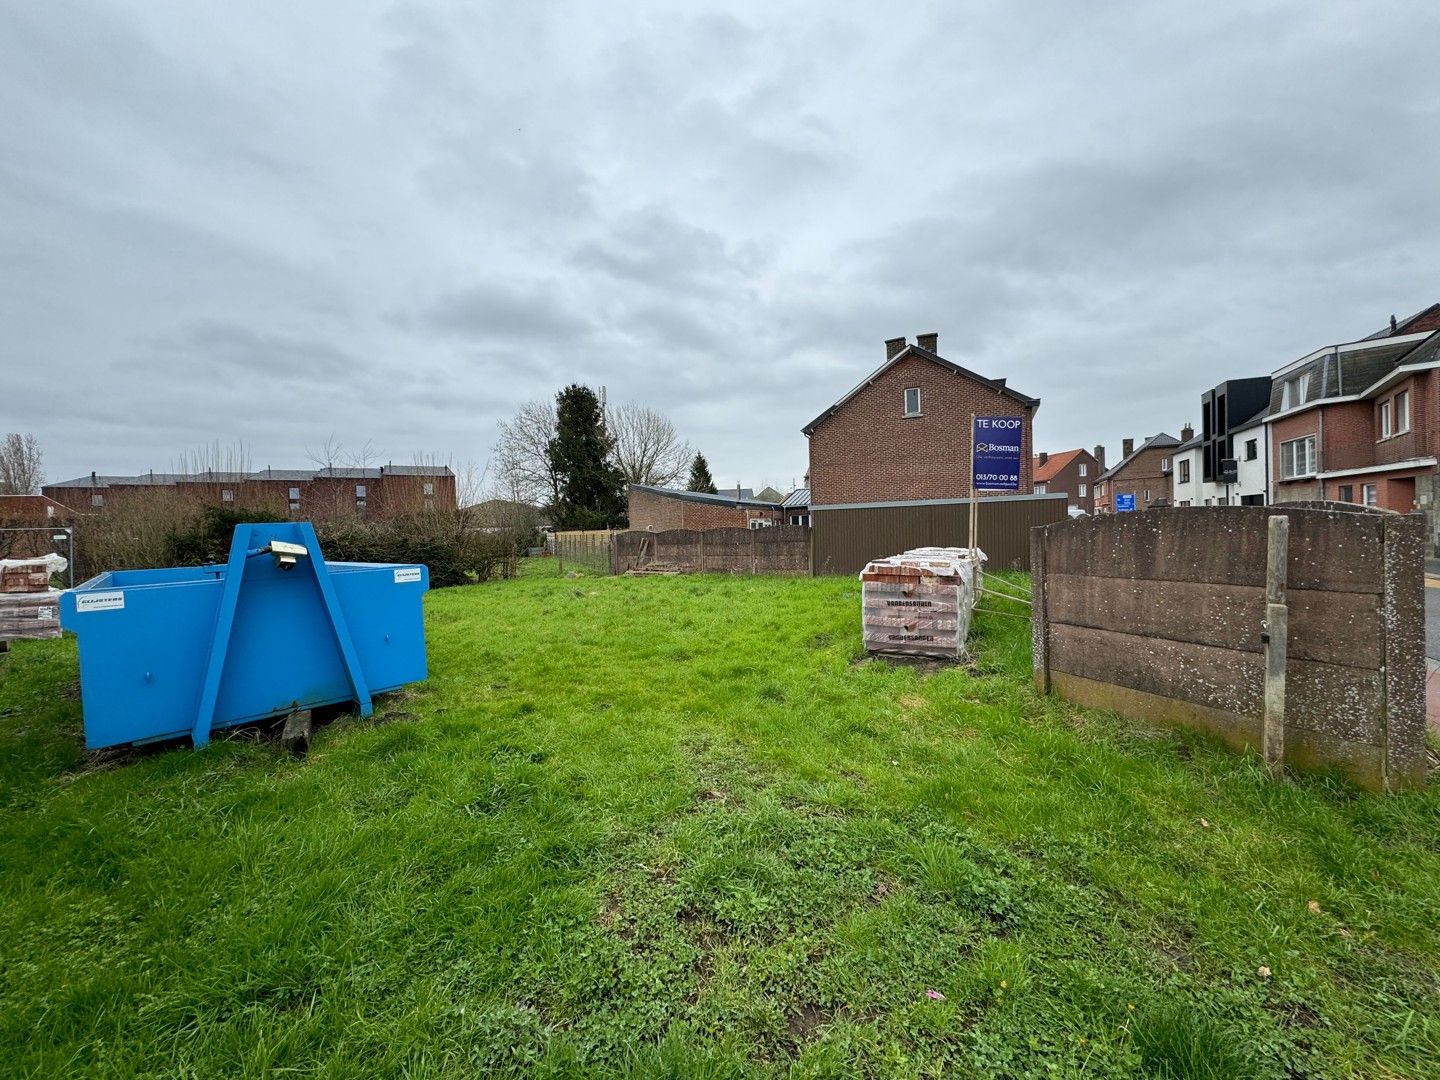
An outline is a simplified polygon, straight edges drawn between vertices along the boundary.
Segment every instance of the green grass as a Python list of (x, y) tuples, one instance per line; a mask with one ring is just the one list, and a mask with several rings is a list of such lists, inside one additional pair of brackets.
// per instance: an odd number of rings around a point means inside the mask
[(374, 720), (344, 719), (318, 732), (307, 761), (252, 740), (95, 761), (82, 752), (72, 643), (20, 643), (0, 667), (0, 1073), (19, 1076), (926, 1076), (1433, 1077), (1440, 1039), (1440, 789), (1376, 798), (1324, 777), (1272, 784), (1254, 759), (1035, 696), (1029, 684), (1028, 624), (996, 614), (977, 619), (975, 666), (924, 674), (860, 656), (857, 582), (846, 580), (554, 577), (538, 559), (519, 580), (432, 593), (427, 600), (432, 675), (425, 685), (386, 701)]

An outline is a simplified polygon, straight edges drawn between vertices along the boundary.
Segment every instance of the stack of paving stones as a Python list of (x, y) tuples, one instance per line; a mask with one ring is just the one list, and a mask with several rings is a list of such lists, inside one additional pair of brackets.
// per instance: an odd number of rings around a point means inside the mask
[(17, 560), (0, 562), (0, 642), (23, 638), (52, 638), (60, 636), (58, 609), (59, 591), (49, 588), (50, 568), (44, 561), (29, 562)]
[(983, 552), (965, 549), (925, 547), (870, 562), (861, 573), (863, 638), (867, 652), (959, 660), (965, 657), (970, 620), (978, 590), (980, 568), (984, 560)]

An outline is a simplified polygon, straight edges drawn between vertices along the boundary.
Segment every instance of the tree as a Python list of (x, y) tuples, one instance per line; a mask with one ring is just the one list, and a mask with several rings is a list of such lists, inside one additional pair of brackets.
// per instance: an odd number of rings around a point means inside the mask
[(709, 469), (707, 461), (702, 453), (697, 452), (691, 464), (686, 490), (696, 492), (714, 494), (718, 493)]
[(560, 503), (560, 476), (551, 465), (550, 445), (556, 434), (556, 413), (554, 401), (540, 400), (523, 404), (513, 419), (499, 423), (500, 437), (492, 452), (491, 470), (494, 474), (496, 487), (508, 498), (552, 508)]
[(43, 454), (34, 435), (11, 432), (6, 435), (0, 445), (0, 494), (13, 495), (38, 494), (44, 479), (42, 466)]
[(667, 417), (647, 407), (632, 402), (607, 411), (607, 427), (614, 440), (614, 458), (627, 483), (660, 486), (668, 486), (681, 478), (690, 462), (691, 446), (679, 439), (674, 425)]
[(624, 476), (611, 459), (614, 445), (605, 425), (604, 410), (596, 394), (587, 387), (573, 384), (556, 395), (556, 431), (546, 450), (550, 468), (559, 480), (556, 525), (562, 528), (594, 529), (624, 526), (626, 514)]

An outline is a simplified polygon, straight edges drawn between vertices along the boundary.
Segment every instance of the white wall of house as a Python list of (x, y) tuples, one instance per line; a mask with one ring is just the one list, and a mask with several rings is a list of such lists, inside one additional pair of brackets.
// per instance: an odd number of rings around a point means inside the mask
[(1171, 503), (1176, 507), (1205, 505), (1202, 488), (1206, 487), (1201, 480), (1201, 451), (1199, 446), (1188, 450), (1176, 451), (1171, 457)]
[[(1239, 496), (1261, 495), (1267, 504), (1272, 500), (1269, 489), (1270, 471), (1269, 453), (1270, 441), (1266, 424), (1261, 421), (1233, 432), (1233, 446), (1238, 468), (1238, 483), (1232, 486), (1232, 494)], [(1248, 456), (1249, 444), (1252, 440), (1255, 444), (1255, 454), (1253, 458)]]

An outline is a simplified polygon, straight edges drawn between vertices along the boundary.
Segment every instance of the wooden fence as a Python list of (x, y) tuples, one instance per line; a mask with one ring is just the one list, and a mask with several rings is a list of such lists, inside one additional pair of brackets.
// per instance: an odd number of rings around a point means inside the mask
[(807, 575), (810, 571), (810, 530), (801, 526), (776, 526), (756, 529), (726, 528), (703, 530), (632, 531), (614, 534), (613, 573), (625, 573), (634, 569), (667, 569), (685, 573)]
[(612, 538), (615, 534), (608, 530), (583, 530), (557, 532), (549, 535), (546, 545), (547, 551), (559, 559), (561, 572), (567, 562), (601, 573), (612, 573)]

